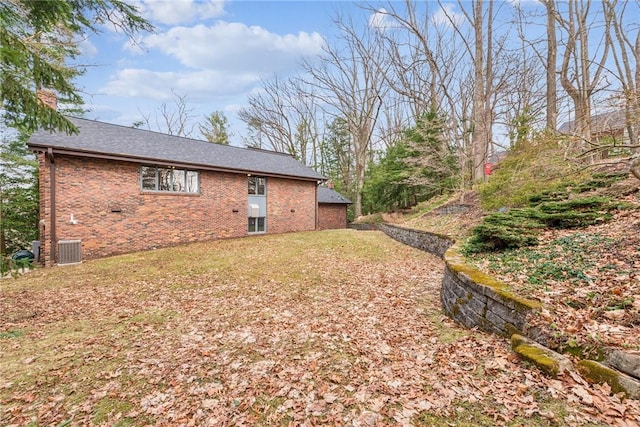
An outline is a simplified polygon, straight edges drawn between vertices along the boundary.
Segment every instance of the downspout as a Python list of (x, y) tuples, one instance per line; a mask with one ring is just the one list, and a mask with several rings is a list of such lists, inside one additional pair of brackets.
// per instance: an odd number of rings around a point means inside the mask
[(50, 175), (49, 179), (50, 189), (50, 215), (51, 219), (50, 230), (50, 261), (51, 265), (54, 265), (56, 260), (56, 209), (55, 188), (56, 190), (55, 179), (56, 175), (55, 170), (56, 166), (53, 154), (53, 150), (50, 146), (47, 151), (47, 157), (50, 163), (49, 170)]
[(315, 197), (315, 230), (319, 230), (319, 216), (318, 197), (318, 189), (320, 185), (321, 181), (317, 181), (315, 193), (314, 199)]

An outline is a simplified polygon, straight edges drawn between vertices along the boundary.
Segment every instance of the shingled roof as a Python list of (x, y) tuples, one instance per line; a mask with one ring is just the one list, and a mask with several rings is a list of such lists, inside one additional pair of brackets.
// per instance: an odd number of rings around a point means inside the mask
[(351, 204), (352, 202), (348, 199), (344, 197), (334, 190), (330, 188), (324, 187), (318, 187), (318, 203), (333, 204)]
[(139, 129), (79, 118), (69, 117), (70, 121), (80, 130), (75, 136), (62, 133), (54, 133), (42, 130), (34, 133), (27, 144), (34, 151), (52, 149), (54, 153), (78, 156), (119, 160), (142, 163), (188, 167), (199, 169), (246, 173), (295, 178), (309, 180), (324, 180), (325, 177), (286, 154), (263, 150), (236, 147), (218, 144)]
[[(600, 134), (605, 133), (611, 133), (617, 130), (623, 130), (625, 127), (625, 115), (624, 110), (617, 110), (591, 116), (591, 125), (592, 133)], [(570, 134), (575, 132), (575, 121), (569, 121), (562, 124), (558, 129), (559, 132), (565, 134)]]

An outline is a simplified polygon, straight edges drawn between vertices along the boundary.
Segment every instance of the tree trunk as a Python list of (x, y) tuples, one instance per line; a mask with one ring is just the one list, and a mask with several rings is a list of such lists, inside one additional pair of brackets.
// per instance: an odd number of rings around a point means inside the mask
[[(474, 30), (475, 38), (474, 77), (474, 86), (472, 120), (473, 125), (472, 134), (472, 182), (482, 181), (484, 178), (486, 157), (489, 145), (490, 131), (490, 112), (487, 111), (487, 99), (486, 101), (487, 89), (486, 82), (490, 82), (491, 76), (486, 75), (488, 70), (490, 71), (488, 64), (485, 64), (485, 48), (483, 28), (483, 0), (476, 0), (474, 7)], [(491, 22), (491, 16), (488, 22), (490, 28)], [(490, 51), (490, 43), (487, 50)]]
[(356, 216), (362, 215), (362, 192), (367, 164), (367, 158), (371, 145), (371, 139), (377, 122), (383, 99), (388, 90), (381, 71), (386, 69), (385, 63), (386, 59), (380, 42), (372, 28), (366, 26), (360, 34), (357, 25), (350, 21), (344, 21), (339, 18), (334, 21), (340, 32), (344, 46), (325, 46), (323, 54), (315, 61), (304, 61), (303, 66), (308, 76), (307, 84), (314, 89), (314, 94), (323, 105), (327, 106), (328, 113), (345, 119), (347, 128), (353, 145), (354, 172), (353, 181), (354, 212)]
[[(640, 30), (638, 30), (636, 36), (633, 54), (636, 63), (635, 76), (635, 87), (631, 86), (630, 88), (626, 104), (626, 118), (629, 137), (630, 141), (630, 145), (637, 147), (632, 150), (636, 153), (640, 153), (640, 80)], [(640, 169), (640, 160), (638, 166)], [(640, 180), (640, 176), (636, 176)]]
[[(579, 153), (593, 148), (591, 120), (591, 97), (599, 81), (607, 59), (611, 43), (605, 43), (600, 60), (590, 56), (589, 49), (589, 29), (593, 26), (587, 24), (591, 2), (583, 0), (569, 0), (568, 5), (568, 10), (566, 18), (557, 13), (556, 18), (558, 22), (565, 30), (567, 39), (560, 73), (562, 86), (573, 100), (575, 117), (574, 126), (574, 136), (579, 140), (574, 148)], [(605, 33), (609, 31), (610, 22), (607, 18), (604, 23)], [(594, 156), (590, 155), (588, 160), (594, 160)]]
[[(636, 146), (640, 145), (640, 29), (636, 34), (636, 42), (634, 48), (634, 54), (636, 61), (635, 91), (631, 95), (632, 102), (631, 103), (631, 109), (627, 108), (628, 117), (627, 118), (629, 125), (629, 134), (630, 144)], [(640, 153), (640, 147), (633, 150), (637, 153)], [(640, 179), (637, 175), (636, 178)]]
[(547, 50), (546, 73), (546, 126), (549, 131), (557, 131), (557, 88), (556, 73), (557, 51), (556, 24), (555, 0), (548, 0), (545, 2), (547, 17)]
[(630, 171), (636, 178), (640, 180), (640, 157), (636, 157), (638, 158), (633, 159), (630, 166)]

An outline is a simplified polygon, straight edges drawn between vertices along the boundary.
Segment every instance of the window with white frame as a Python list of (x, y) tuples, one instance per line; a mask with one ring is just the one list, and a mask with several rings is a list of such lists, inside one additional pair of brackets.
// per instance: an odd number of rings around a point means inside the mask
[(146, 166), (141, 166), (141, 190), (146, 191), (189, 193), (199, 193), (199, 172), (197, 171), (168, 167)]
[(266, 178), (258, 176), (248, 176), (248, 199), (250, 207), (248, 218), (248, 233), (266, 233)]
[(249, 217), (248, 220), (248, 232), (251, 233), (264, 233), (266, 229), (265, 226), (265, 217)]
[(266, 195), (266, 177), (248, 176), (248, 195)]

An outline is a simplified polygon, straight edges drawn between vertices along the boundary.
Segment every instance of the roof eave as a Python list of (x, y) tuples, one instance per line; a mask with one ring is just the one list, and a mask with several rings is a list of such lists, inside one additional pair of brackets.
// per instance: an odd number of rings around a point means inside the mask
[(219, 172), (223, 172), (243, 174), (259, 174), (263, 176), (283, 178), (317, 182), (326, 180), (324, 176), (316, 177), (306, 176), (300, 175), (284, 174), (254, 170), (235, 168), (228, 168), (204, 164), (166, 160), (140, 156), (134, 156), (122, 154), (109, 154), (96, 152), (87, 150), (68, 149), (30, 142), (26, 145), (33, 151), (46, 151), (51, 148), (53, 154), (102, 159), (139, 163), (145, 163), (163, 166), (174, 166)]

